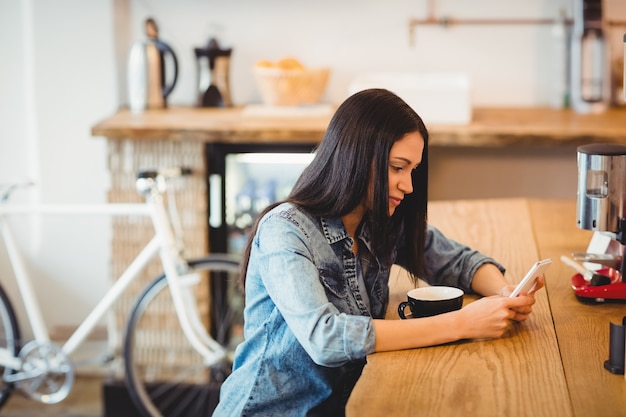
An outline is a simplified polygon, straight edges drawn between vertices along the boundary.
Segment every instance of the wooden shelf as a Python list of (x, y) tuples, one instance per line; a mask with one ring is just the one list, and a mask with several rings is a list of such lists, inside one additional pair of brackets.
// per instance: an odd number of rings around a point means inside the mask
[[(331, 115), (293, 116), (286, 117), (274, 116), (249, 116), (240, 108), (217, 109), (211, 108), (175, 107), (170, 109), (146, 111), (138, 115), (124, 109), (92, 126), (92, 135), (105, 137), (112, 140), (160, 140), (235, 143), (317, 143), (322, 139)], [(460, 126), (436, 125), (428, 126), (430, 134), (430, 145), (446, 147), (499, 147), (515, 145), (530, 146), (550, 146), (575, 145), (593, 142), (626, 142), (626, 109), (610, 109), (604, 113), (582, 115), (569, 110), (559, 110), (544, 108), (475, 108), (471, 124)]]

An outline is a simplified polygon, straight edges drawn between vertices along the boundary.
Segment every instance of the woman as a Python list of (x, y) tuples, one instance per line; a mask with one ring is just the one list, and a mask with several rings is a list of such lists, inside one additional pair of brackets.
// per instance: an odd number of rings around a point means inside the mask
[[(316, 157), (300, 177), (286, 201), (269, 207), (259, 218), (248, 245), (244, 258), (242, 278), (246, 294), (244, 341), (237, 349), (232, 373), (224, 383), (215, 416), (247, 415), (252, 416), (343, 416), (348, 398), (364, 367), (367, 355), (375, 352), (422, 347), (468, 338), (492, 338), (502, 336), (511, 320), (522, 321), (532, 312), (533, 294), (512, 298), (505, 297), (512, 289), (503, 276), (504, 268), (493, 260), (443, 236), (438, 230), (426, 224), (427, 204), (428, 132), (419, 116), (400, 98), (385, 89), (371, 89), (352, 95), (338, 108), (317, 151)], [(389, 295), (388, 280), (392, 263), (406, 268), (415, 281), (418, 276), (431, 284), (454, 286), (486, 296), (457, 311), (432, 317), (407, 320), (384, 320)]]

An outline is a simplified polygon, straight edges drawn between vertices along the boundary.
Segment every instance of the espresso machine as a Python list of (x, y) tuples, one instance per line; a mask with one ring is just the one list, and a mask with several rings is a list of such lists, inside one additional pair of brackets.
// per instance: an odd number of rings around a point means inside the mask
[(579, 273), (572, 278), (572, 286), (577, 296), (598, 301), (613, 300), (626, 300), (626, 145), (613, 143), (599, 143), (580, 146), (577, 150), (578, 176), (577, 205), (577, 226), (582, 229), (606, 233), (616, 243), (620, 254), (589, 254), (587, 261), (594, 262), (594, 258), (605, 261), (613, 259), (613, 267), (601, 269), (596, 272), (605, 279), (587, 281)]

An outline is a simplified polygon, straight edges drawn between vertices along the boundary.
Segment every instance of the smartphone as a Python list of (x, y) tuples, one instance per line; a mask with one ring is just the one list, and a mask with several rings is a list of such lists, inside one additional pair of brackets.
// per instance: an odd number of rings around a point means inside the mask
[(525, 276), (510, 295), (509, 297), (515, 297), (521, 293), (527, 293), (532, 290), (535, 284), (536, 278), (542, 276), (545, 271), (550, 265), (552, 261), (550, 258), (538, 261), (533, 265)]

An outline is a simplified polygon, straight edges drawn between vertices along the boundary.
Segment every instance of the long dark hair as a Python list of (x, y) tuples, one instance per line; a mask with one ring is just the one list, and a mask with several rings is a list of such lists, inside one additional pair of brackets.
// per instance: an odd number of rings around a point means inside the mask
[[(340, 217), (353, 211), (366, 198), (371, 182), (373, 186), (373, 193), (369, 211), (364, 215), (364, 221), (369, 222), (371, 234), (373, 255), (384, 261), (389, 261), (399, 228), (402, 224), (405, 239), (402, 256), (413, 279), (423, 272), (423, 258), (427, 211), (428, 141), (428, 132), (420, 116), (398, 96), (384, 89), (368, 89), (352, 95), (339, 106), (331, 120), (324, 137), (316, 151), (316, 156), (298, 179), (286, 201), (300, 207), (315, 216), (324, 217)], [(388, 204), (389, 191), (388, 186), (389, 153), (394, 143), (408, 133), (419, 132), (425, 142), (421, 165), (412, 172), (413, 193), (407, 194), (390, 219)], [(265, 209), (258, 217), (249, 239), (242, 262), (241, 284), (244, 286), (252, 243), (260, 219), (269, 211), (283, 202), (278, 202)]]

